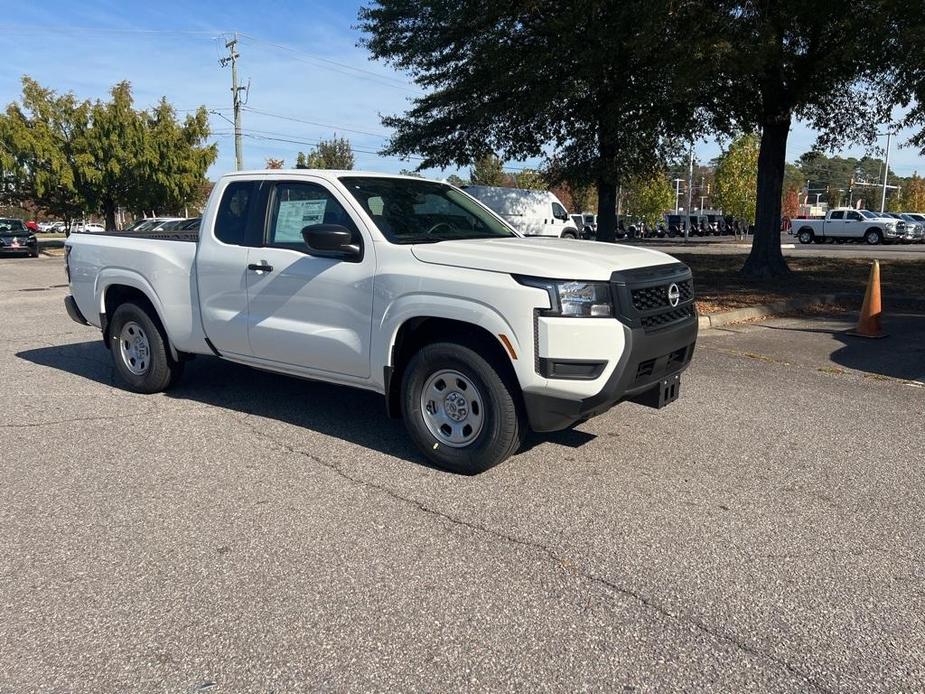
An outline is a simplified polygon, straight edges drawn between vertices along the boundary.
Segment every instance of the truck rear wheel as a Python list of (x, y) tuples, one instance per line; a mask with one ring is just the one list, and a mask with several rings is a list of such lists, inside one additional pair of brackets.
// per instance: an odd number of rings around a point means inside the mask
[(111, 352), (116, 370), (130, 390), (146, 394), (164, 391), (178, 379), (182, 373), (184, 363), (173, 361), (166, 340), (161, 330), (143, 307), (133, 303), (123, 303), (114, 311), (109, 328)]
[(806, 244), (812, 243), (814, 239), (814, 235), (811, 229), (805, 228), (799, 231), (798, 237), (801, 243)]
[(437, 466), (461, 474), (477, 474), (505, 460), (522, 445), (527, 427), (515, 386), (507, 381), (493, 363), (466, 346), (454, 343), (434, 343), (425, 346), (413, 356), (404, 372), (402, 387), (402, 415), (411, 438), (426, 457)]

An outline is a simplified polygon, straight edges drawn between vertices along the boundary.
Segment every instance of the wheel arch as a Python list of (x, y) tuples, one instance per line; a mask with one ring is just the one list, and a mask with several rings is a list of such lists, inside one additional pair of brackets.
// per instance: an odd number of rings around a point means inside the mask
[(384, 390), (387, 412), (390, 417), (398, 418), (401, 411), (401, 384), (405, 369), (412, 356), (424, 346), (436, 342), (454, 342), (471, 348), (485, 356), (490, 356), (492, 361), (500, 366), (502, 378), (509, 379), (519, 394), (520, 386), (511, 359), (517, 357), (509, 341), (506, 346), (500, 338), (481, 325), (459, 319), (436, 316), (416, 316), (406, 320), (399, 326), (391, 343), (388, 362), (384, 368)]
[(169, 348), (172, 357), (176, 360), (180, 358), (167, 333), (161, 311), (156, 302), (148, 293), (134, 282), (112, 281), (104, 286), (100, 292), (100, 313), (104, 344), (109, 348), (111, 341), (109, 329), (111, 318), (120, 305), (127, 303), (135, 303), (146, 310), (161, 332)]

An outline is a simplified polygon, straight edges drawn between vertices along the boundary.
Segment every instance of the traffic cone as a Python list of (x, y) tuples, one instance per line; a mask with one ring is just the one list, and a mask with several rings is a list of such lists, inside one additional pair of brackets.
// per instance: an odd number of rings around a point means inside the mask
[(881, 297), (879, 260), (874, 260), (871, 270), (858, 322), (854, 330), (848, 332), (847, 335), (869, 338), (881, 338), (886, 337), (881, 325)]

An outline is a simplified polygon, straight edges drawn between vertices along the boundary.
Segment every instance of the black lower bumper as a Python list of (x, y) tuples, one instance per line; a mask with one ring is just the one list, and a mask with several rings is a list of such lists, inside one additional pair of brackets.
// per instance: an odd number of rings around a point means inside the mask
[(83, 325), (89, 325), (89, 323), (83, 315), (76, 303), (72, 295), (67, 295), (64, 300), (65, 308), (69, 317), (76, 322)]
[(682, 323), (650, 333), (641, 328), (633, 329), (625, 326), (626, 348), (611, 377), (599, 393), (585, 399), (570, 399), (542, 394), (525, 392), (523, 396), (531, 429), (540, 432), (557, 431), (604, 412), (620, 402), (631, 401), (658, 407), (665, 399), (659, 391), (667, 384), (669, 388), (676, 383), (676, 377), (688, 366), (694, 351), (698, 329), (697, 317), (695, 315)]

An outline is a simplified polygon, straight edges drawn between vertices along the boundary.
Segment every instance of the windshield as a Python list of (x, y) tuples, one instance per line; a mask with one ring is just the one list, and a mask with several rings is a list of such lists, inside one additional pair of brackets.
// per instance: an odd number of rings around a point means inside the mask
[(0, 232), (16, 232), (25, 231), (25, 228), (21, 220), (15, 219), (0, 219)]
[(387, 240), (395, 244), (431, 243), (449, 240), (488, 238), (509, 238), (517, 236), (510, 228), (467, 195), (444, 184), (423, 180), (345, 176), (339, 179), (369, 215)]

